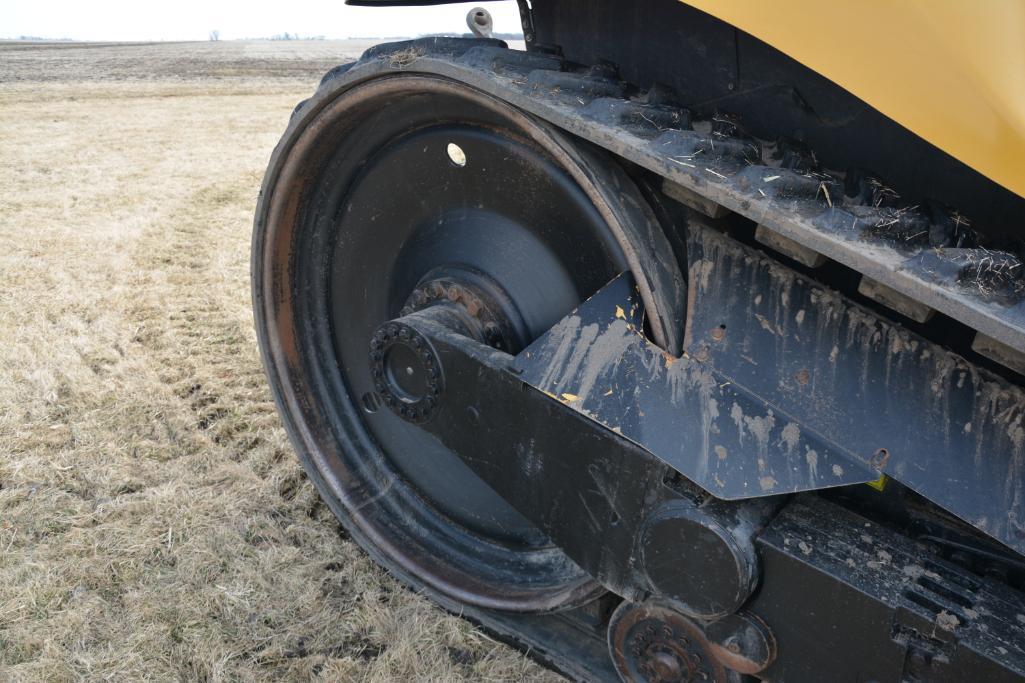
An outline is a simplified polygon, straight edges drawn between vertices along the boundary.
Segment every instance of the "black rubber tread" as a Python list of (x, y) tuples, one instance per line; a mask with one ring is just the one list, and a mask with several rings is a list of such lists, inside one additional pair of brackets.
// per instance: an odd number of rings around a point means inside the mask
[(578, 66), (549, 54), (516, 52), (497, 39), (427, 38), (379, 45), (365, 52), (359, 61), (331, 70), (324, 81), (340, 78), (353, 83), (391, 72), (429, 73), (455, 79), (496, 96), (779, 233), (1025, 354), (1025, 271), (1018, 248), (992, 244), (971, 228), (969, 219), (937, 202), (906, 207), (881, 181), (858, 169), (840, 173), (820, 168), (813, 152), (790, 140), (764, 141), (745, 135), (740, 122), (723, 112), (708, 120), (695, 120), (689, 111), (671, 104), (676, 98), (661, 85), (642, 92), (620, 80), (613, 65)]

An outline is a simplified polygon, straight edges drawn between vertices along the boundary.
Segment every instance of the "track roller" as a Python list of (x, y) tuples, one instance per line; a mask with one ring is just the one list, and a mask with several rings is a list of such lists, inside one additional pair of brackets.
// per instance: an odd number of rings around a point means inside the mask
[(653, 600), (640, 603), (623, 602), (610, 619), (608, 638), (610, 652), (620, 675), (626, 683), (686, 683), (697, 682), (734, 683), (742, 680), (741, 674), (753, 674), (765, 669), (775, 657), (776, 646), (771, 633), (760, 620), (753, 616), (735, 615), (713, 623), (705, 623), (688, 618), (669, 604)]

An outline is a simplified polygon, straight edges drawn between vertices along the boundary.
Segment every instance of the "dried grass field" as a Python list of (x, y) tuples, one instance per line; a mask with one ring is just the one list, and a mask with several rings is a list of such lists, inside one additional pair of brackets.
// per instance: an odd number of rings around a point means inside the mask
[(135, 45), (0, 43), (0, 681), (77, 680), (473, 680), (496, 681), (553, 680), (558, 678), (395, 583), (349, 540), (304, 477), (279, 423), (260, 367), (251, 320), (247, 267), (251, 217), (265, 163), (295, 103), (310, 94), (323, 71), (358, 54), (366, 45), (346, 41)]

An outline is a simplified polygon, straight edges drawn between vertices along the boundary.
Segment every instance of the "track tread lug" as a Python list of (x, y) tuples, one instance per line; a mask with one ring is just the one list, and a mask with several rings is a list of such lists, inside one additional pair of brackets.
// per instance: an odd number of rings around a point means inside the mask
[[(708, 120), (691, 120), (690, 128), (658, 130), (664, 121), (650, 116), (654, 124), (637, 121), (643, 105), (675, 104), (680, 98), (663, 85), (641, 92), (621, 79), (614, 64), (602, 63), (590, 66), (571, 64), (557, 53), (509, 51), (502, 41), (476, 38), (425, 38), (377, 46), (367, 51), (356, 67), (396, 72), (423, 58), (422, 69), (467, 81), (657, 173), (680, 186), (704, 195), (708, 200), (781, 232), (787, 237), (959, 321), (1013, 349), (1025, 352), (1025, 295), (1013, 258), (1021, 245), (988, 245), (960, 214), (936, 202), (906, 203), (879, 178), (859, 169), (840, 174), (823, 171), (813, 151), (797, 140), (760, 141), (747, 136), (739, 119), (721, 111)], [(966, 247), (986, 250), (980, 257), (1000, 265), (973, 271), (967, 265), (960, 277), (949, 277), (949, 267), (927, 255), (934, 250)], [(787, 180), (771, 192), (753, 183), (754, 176), (769, 169)], [(594, 105), (607, 98), (621, 102)], [(752, 172), (744, 170), (750, 166), (764, 167)], [(763, 158), (763, 148), (773, 154)]]

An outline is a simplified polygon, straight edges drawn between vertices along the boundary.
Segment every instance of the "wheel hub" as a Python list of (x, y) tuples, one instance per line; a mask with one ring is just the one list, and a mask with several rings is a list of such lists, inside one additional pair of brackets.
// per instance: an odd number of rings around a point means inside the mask
[(376, 390), (381, 402), (402, 418), (414, 423), (428, 420), (433, 413), (444, 387), (444, 380), (436, 354), (428, 341), (417, 331), (402, 323), (394, 322), (381, 326), (370, 341), (370, 367)]
[(715, 658), (706, 636), (696, 624), (675, 610), (655, 602), (639, 603), (624, 602), (611, 617), (609, 628), (609, 648), (622, 679), (631, 683), (724, 683), (736, 679)]
[(479, 270), (464, 266), (442, 266), (432, 270), (424, 276), (407, 299), (399, 315), (404, 316), (441, 304), (446, 304), (458, 309), (469, 336), (496, 349), (515, 354), (530, 341), (530, 332), (514, 301), (498, 282)]
[(402, 309), (403, 318), (382, 324), (371, 337), (369, 353), (371, 374), (377, 394), (373, 401), (383, 403), (397, 415), (409, 422), (421, 423), (430, 419), (439, 405), (444, 387), (444, 376), (437, 354), (428, 340), (413, 327), (403, 322), (427, 315), (459, 333), (499, 350), (515, 352), (524, 344), (525, 332), (523, 322), (511, 300), (499, 285), (482, 273), (465, 268), (443, 267), (434, 270), (424, 277), (411, 294)]

